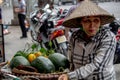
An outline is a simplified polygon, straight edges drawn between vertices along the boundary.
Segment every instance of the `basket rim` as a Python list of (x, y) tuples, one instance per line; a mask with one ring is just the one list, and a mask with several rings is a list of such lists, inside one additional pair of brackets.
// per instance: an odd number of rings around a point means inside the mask
[(48, 73), (43, 73), (31, 72), (22, 70), (16, 69), (18, 68), (13, 68), (12, 71), (12, 73), (19, 74), (24, 74), (37, 75), (53, 75), (66, 74), (68, 72), (60, 72)]
[[(68, 73), (66, 72), (59, 72), (49, 73), (45, 73), (31, 72), (22, 70), (16, 69), (18, 68), (14, 68), (10, 71), (12, 72), (6, 72), (1, 70), (1, 66), (0, 65), (0, 74), (9, 74), (14, 75), (18, 77), (27, 77), (27, 78), (32, 76), (35, 77), (39, 78), (40, 79), (47, 79), (45, 78), (50, 79), (54, 78), (57, 79), (60, 75)], [(4, 65), (2, 62), (3, 65), (2, 66), (5, 66), (7, 63), (4, 62)], [(1, 63), (0, 62), (0, 64), (1, 64)]]

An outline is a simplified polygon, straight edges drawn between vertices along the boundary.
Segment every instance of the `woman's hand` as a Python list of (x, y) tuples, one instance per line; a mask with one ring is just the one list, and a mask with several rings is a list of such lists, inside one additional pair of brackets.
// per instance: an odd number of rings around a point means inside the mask
[(60, 75), (61, 76), (57, 79), (60, 80), (68, 80), (68, 75), (67, 74), (64, 74)]

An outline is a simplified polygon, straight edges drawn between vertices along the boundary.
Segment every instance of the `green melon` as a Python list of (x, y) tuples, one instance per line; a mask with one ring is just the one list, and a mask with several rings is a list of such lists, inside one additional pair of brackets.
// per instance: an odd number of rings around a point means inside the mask
[(29, 62), (25, 57), (21, 56), (15, 56), (15, 58), (14, 56), (10, 62), (10, 67), (12, 68), (16, 67), (20, 65), (30, 66), (30, 63)]
[(55, 66), (56, 70), (59, 70), (60, 72), (60, 69), (65, 69), (70, 67), (70, 65), (69, 61), (66, 56), (62, 55), (64, 54), (57, 53), (53, 53), (55, 54), (50, 54), (48, 58), (50, 59)]
[(42, 56), (37, 57), (35, 60), (34, 59), (31, 63), (31, 65), (37, 69), (40, 73), (50, 73), (55, 72), (55, 67), (53, 63), (47, 58)]

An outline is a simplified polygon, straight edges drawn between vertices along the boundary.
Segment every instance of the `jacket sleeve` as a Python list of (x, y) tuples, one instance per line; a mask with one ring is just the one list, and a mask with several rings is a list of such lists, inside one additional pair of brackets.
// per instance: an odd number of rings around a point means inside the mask
[(70, 80), (74, 80), (83, 79), (87, 77), (95, 71), (93, 70), (97, 70), (100, 69), (98, 70), (102, 69), (101, 70), (105, 67), (103, 66), (112, 65), (113, 65), (112, 62), (113, 64), (113, 60), (114, 56), (113, 58), (115, 51), (116, 45), (116, 41), (115, 37), (110, 38), (112, 37), (106, 37), (106, 38), (101, 40), (100, 44), (100, 48), (99, 46), (98, 50), (96, 50), (96, 54), (97, 54), (94, 59), (94, 61), (90, 63), (85, 65), (85, 66), (80, 67), (80, 68), (75, 70), (72, 72), (68, 73), (68, 76)]

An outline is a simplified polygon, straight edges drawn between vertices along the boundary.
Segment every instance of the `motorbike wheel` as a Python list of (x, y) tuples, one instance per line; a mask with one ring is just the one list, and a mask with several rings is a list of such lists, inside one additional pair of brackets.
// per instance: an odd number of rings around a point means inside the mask
[(30, 31), (31, 36), (34, 41), (37, 41), (37, 34), (34, 34), (33, 31)]
[(35, 25), (31, 27), (31, 31), (30, 32), (31, 36), (34, 41), (39, 41), (38, 38), (39, 34), (40, 34), (39, 30), (39, 26), (40, 25), (36, 24)]
[(59, 44), (60, 53), (61, 53), (67, 57), (68, 56), (67, 53), (68, 50), (66, 42)]

